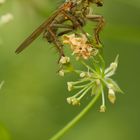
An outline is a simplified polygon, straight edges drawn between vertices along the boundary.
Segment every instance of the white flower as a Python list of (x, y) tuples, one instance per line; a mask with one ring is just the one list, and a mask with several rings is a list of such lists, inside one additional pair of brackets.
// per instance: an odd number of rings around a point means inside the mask
[[(110, 76), (112, 76), (114, 75), (118, 65), (118, 55), (115, 60), (115, 61), (110, 64), (110, 66), (105, 69), (105, 63), (102, 57), (103, 56), (99, 56), (99, 60), (93, 62), (93, 68), (92, 65), (87, 64), (83, 61), (80, 62), (86, 67), (87, 71), (79, 70), (74, 70), (79, 76), (80, 74), (80, 79), (76, 81), (68, 82), (67, 81), (68, 91), (70, 91), (74, 89), (79, 90), (74, 95), (68, 98), (67, 97), (67, 102), (72, 105), (74, 106), (76, 105), (80, 105), (80, 100), (90, 92), (94, 99), (96, 96), (101, 95), (102, 100), (102, 104), (100, 107), (100, 112), (104, 112), (106, 111), (106, 107), (105, 103), (106, 95), (104, 91), (106, 87), (108, 90), (108, 94), (107, 94), (109, 101), (113, 104), (115, 103), (116, 99), (115, 93), (118, 92), (124, 93), (122, 91), (117, 84)], [(66, 63), (66, 61), (63, 57), (61, 61)], [(70, 36), (70, 39), (74, 38), (72, 37), (74, 36)], [(64, 73), (60, 71), (62, 74)], [(79, 38), (78, 39), (79, 41)]]
[(72, 98), (71, 102), (72, 100), (72, 104), (73, 106), (80, 105), (80, 101), (76, 98)]
[(119, 58), (118, 54), (114, 62), (111, 63), (109, 67), (105, 69), (105, 74), (106, 76), (104, 77), (110, 77), (115, 74), (116, 70), (118, 66), (118, 56)]
[(69, 91), (71, 91), (73, 87), (73, 86), (72, 82), (67, 82), (68, 90)]
[(113, 89), (111, 88), (109, 88), (108, 94), (108, 98), (110, 102), (114, 104), (116, 99), (115, 93)]
[(65, 64), (70, 62), (70, 58), (66, 56), (62, 56), (59, 62), (61, 64)]
[(118, 63), (114, 62), (113, 63), (112, 62), (110, 66), (112, 70), (113, 68), (115, 71), (118, 65)]
[(70, 96), (68, 99), (67, 97), (67, 102), (68, 104), (72, 104), (72, 101)]
[(6, 2), (5, 1), (5, 0), (0, 0), (0, 5)]
[(106, 110), (106, 106), (105, 105), (101, 105), (100, 108), (100, 112), (105, 112)]
[(64, 74), (64, 70), (60, 70), (59, 73), (60, 76), (64, 76), (65, 72)]
[(63, 43), (65, 44), (69, 44), (71, 41), (71, 39), (72, 41), (74, 37), (75, 39), (75, 34), (70, 34), (72, 35), (64, 35), (63, 38)]
[(89, 57), (94, 56), (98, 53), (97, 49), (94, 47), (93, 46), (93, 45), (88, 42), (87, 38), (84, 34), (80, 34), (78, 38), (75, 34), (71, 34), (73, 35), (64, 35), (63, 38), (63, 43), (65, 44), (69, 44), (71, 49), (72, 49), (73, 53), (71, 54), (75, 55), (74, 54), (78, 57), (75, 58), (79, 59), (77, 58), (81, 57), (85, 59), (88, 59)]
[(82, 78), (86, 76), (86, 74), (87, 73), (83, 72), (81, 73), (80, 74), (81, 79)]
[(74, 97), (68, 97), (67, 100), (68, 104), (72, 104), (74, 106), (78, 105), (79, 107), (80, 103), (80, 100)]
[(13, 21), (13, 15), (11, 13), (7, 13), (7, 14), (1, 16), (0, 19), (0, 25), (6, 24), (10, 22), (12, 19)]

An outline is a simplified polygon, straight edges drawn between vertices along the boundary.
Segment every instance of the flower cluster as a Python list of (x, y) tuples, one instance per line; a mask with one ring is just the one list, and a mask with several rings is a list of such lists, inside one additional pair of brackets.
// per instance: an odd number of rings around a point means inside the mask
[(59, 61), (60, 67), (59, 74), (60, 76), (64, 76), (65, 73), (73, 71), (73, 68), (70, 62), (70, 58), (66, 56), (62, 56), (60, 60)]
[(93, 56), (97, 55), (98, 51), (98, 49), (94, 47), (90, 42), (89, 44), (87, 37), (83, 34), (78, 35), (78, 37), (74, 34), (70, 35), (64, 35), (63, 38), (63, 43), (65, 44), (69, 44), (71, 48), (71, 49), (73, 52), (72, 54), (74, 55), (75, 54), (77, 59), (79, 59), (81, 57), (85, 59), (89, 59), (92, 55)]
[[(117, 83), (110, 77), (114, 75), (118, 66), (118, 55), (115, 60), (115, 61), (111, 63), (109, 67), (105, 68), (105, 63), (101, 55), (98, 55), (97, 61), (96, 59), (95, 61), (94, 57), (91, 57), (92, 61), (92, 65), (89, 65), (84, 62), (85, 61), (80, 61), (81, 64), (84, 65), (87, 70), (86, 71), (82, 70), (72, 70), (75, 72), (79, 75), (80, 79), (77, 81), (71, 82), (67, 82), (68, 90), (69, 91), (71, 91), (75, 89), (79, 91), (74, 95), (70, 97), (66, 98), (68, 103), (74, 105), (72, 106), (79, 105), (80, 105), (80, 102), (83, 97), (89, 93), (93, 96), (93, 98), (97, 95), (99, 95), (100, 94), (102, 98), (102, 103), (100, 107), (100, 112), (105, 112), (106, 108), (105, 103), (105, 94), (104, 89), (107, 88), (108, 90), (107, 96), (108, 96), (109, 101), (113, 104), (114, 104), (116, 99), (116, 94), (114, 93), (118, 92), (122, 93), (122, 91), (117, 84)], [(70, 65), (70, 58), (68, 57), (62, 57), (60, 61), (60, 63), (66, 66), (68, 65), (66, 64)], [(59, 74), (63, 77), (66, 69), (64, 69), (64, 68), (60, 70)]]
[[(64, 76), (66, 72), (74, 72), (80, 76), (79, 80), (72, 82), (67, 82), (68, 90), (69, 92), (75, 89), (77, 90), (77, 93), (72, 96), (67, 98), (67, 102), (72, 105), (74, 106), (82, 104), (80, 103), (81, 99), (85, 96), (90, 93), (93, 97), (94, 99), (97, 95), (102, 97), (102, 103), (100, 107), (100, 112), (105, 112), (106, 108), (105, 103), (105, 95), (106, 97), (105, 91), (105, 87), (108, 91), (107, 96), (108, 96), (108, 100), (113, 104), (115, 103), (116, 99), (116, 92), (118, 92), (122, 93), (122, 91), (114, 80), (111, 78), (115, 73), (118, 66), (118, 55), (115, 60), (115, 61), (111, 63), (109, 67), (105, 68), (105, 62), (98, 49), (88, 39), (84, 34), (80, 34), (76, 35), (74, 34), (70, 34), (72, 35), (64, 35), (63, 38), (63, 43), (66, 44), (70, 45), (70, 49), (71, 49), (73, 53), (71, 54), (75, 54), (79, 61), (84, 67), (85, 65), (86, 70), (79, 70), (75, 69), (73, 65), (70, 62), (70, 58), (66, 56), (61, 58), (59, 62), (59, 63), (61, 67), (59, 73), (60, 76)], [(91, 62), (90, 64), (88, 63), (88, 64), (85, 62)], [(79, 58), (83, 58), (84, 59), (79, 59)]]
[[(13, 15), (11, 13), (7, 13), (0, 16), (0, 26), (1, 26), (8, 23), (12, 20), (13, 20)], [(0, 6), (5, 3), (5, 0), (0, 0)]]

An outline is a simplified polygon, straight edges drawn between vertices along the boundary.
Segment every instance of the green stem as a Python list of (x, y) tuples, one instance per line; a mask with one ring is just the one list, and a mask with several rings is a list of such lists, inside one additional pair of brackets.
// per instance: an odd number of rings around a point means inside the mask
[(57, 140), (62, 136), (72, 127), (86, 114), (89, 110), (96, 102), (101, 94), (97, 94), (85, 108), (72, 120), (63, 128), (51, 138), (49, 139), (52, 140)]
[(84, 62), (82, 60), (81, 62), (82, 64), (94, 73), (97, 74), (97, 72)]

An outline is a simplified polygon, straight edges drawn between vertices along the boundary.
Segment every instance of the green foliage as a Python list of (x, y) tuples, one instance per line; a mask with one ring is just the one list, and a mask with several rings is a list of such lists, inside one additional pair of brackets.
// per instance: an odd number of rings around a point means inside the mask
[[(0, 28), (0, 81), (4, 80), (6, 82), (0, 92), (0, 120), (6, 129), (4, 133), (11, 136), (12, 140), (40, 140), (47, 139), (53, 135), (78, 113), (83, 109), (90, 100), (90, 98), (86, 98), (87, 102), (83, 102), (81, 106), (76, 108), (67, 104), (65, 100), (68, 94), (66, 89), (67, 85), (64, 82), (78, 78), (74, 76), (67, 76), (65, 80), (59, 77), (56, 72), (57, 66), (57, 55), (54, 48), (43, 39), (40, 37), (27, 49), (21, 55), (15, 55), (14, 51), (23, 40), (27, 36), (52, 13), (53, 9), (57, 9), (57, 0), (52, 1), (48, 0), (32, 1), (34, 0), (7, 0), (7, 2), (0, 6), (0, 16), (8, 12), (12, 13), (14, 17), (13, 21), (5, 25)], [(140, 1), (138, 0), (133, 1), (121, 0), (108, 1), (104, 0), (104, 6), (101, 8), (95, 8), (94, 11), (104, 16), (106, 20), (106, 25), (101, 35), (102, 41), (105, 47), (104, 54), (107, 66), (116, 54), (120, 54), (120, 59), (119, 68), (116, 75), (117, 83), (119, 83), (126, 94), (119, 94), (115, 105), (110, 107), (104, 115), (96, 111), (100, 103), (87, 115), (87, 117), (67, 134), (66, 134), (62, 140), (69, 140), (73, 139), (80, 140), (90, 140), (94, 139), (101, 140), (133, 140), (131, 139), (139, 140), (140, 136), (139, 132), (140, 128), (139, 122), (140, 114), (139, 108), (140, 104), (139, 100), (140, 96), (138, 86), (139, 88), (139, 74), (140, 68), (139, 64), (140, 40), (140, 24), (139, 11)], [(89, 22), (89, 24), (85, 27), (89, 32), (93, 31), (93, 24)], [(3, 139), (4, 135), (2, 130), (0, 135)], [(32, 3), (37, 1), (37, 8)], [(65, 52), (69, 53), (66, 47)], [(0, 126), (0, 128), (3, 130), (3, 126)]]
[(0, 140), (11, 140), (9, 133), (6, 128), (1, 125), (0, 126)]

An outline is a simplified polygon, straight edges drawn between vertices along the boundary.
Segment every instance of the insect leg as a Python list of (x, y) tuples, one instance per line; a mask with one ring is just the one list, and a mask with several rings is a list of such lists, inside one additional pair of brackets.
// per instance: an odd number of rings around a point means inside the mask
[(48, 25), (47, 30), (50, 34), (53, 39), (53, 42), (60, 54), (60, 59), (61, 57), (61, 56), (65, 56), (63, 50), (63, 46), (59, 40), (57, 38), (55, 34), (54, 32), (53, 34), (53, 32), (49, 26)]
[[(60, 23), (57, 23), (57, 24), (56, 23), (52, 25), (50, 27), (52, 29), (53, 28), (53, 30), (51, 30), (54, 33), (55, 32), (55, 35), (58, 29), (62, 28), (62, 29), (71, 30), (72, 31), (73, 30), (73, 26), (68, 24), (60, 24)], [(43, 38), (46, 38), (47, 35), (50, 38), (51, 37), (46, 34), (47, 30), (44, 32), (44, 34), (43, 34)], [(61, 35), (56, 35), (56, 36), (61, 36)], [(67, 34), (67, 31), (66, 31)], [(63, 32), (63, 31), (62, 31)], [(64, 32), (65, 32), (65, 31)], [(64, 34), (64, 33), (63, 34)], [(51, 42), (51, 41), (50, 42)]]
[(86, 18), (92, 21), (94, 21), (98, 22), (98, 23), (95, 29), (95, 33), (94, 36), (95, 34), (95, 39), (97, 44), (100, 44), (99, 34), (103, 27), (105, 23), (105, 21), (103, 17), (104, 16), (98, 15), (87, 15)]
[(73, 30), (72, 29), (68, 29), (66, 30), (61, 32), (57, 34), (57, 36), (61, 36), (68, 33), (73, 32)]
[(83, 29), (81, 24), (80, 26), (80, 24), (76, 17), (67, 12), (63, 11), (62, 12), (66, 18), (68, 18), (73, 24), (74, 29), (75, 29), (79, 28), (83, 34), (85, 34), (86, 37), (88, 38), (88, 37), (85, 31)]
[(61, 36), (65, 34), (69, 33), (73, 31), (73, 26), (72, 25), (64, 24), (53, 24), (53, 27), (58, 28), (62, 28), (66, 29), (62, 31), (57, 34), (57, 36)]

